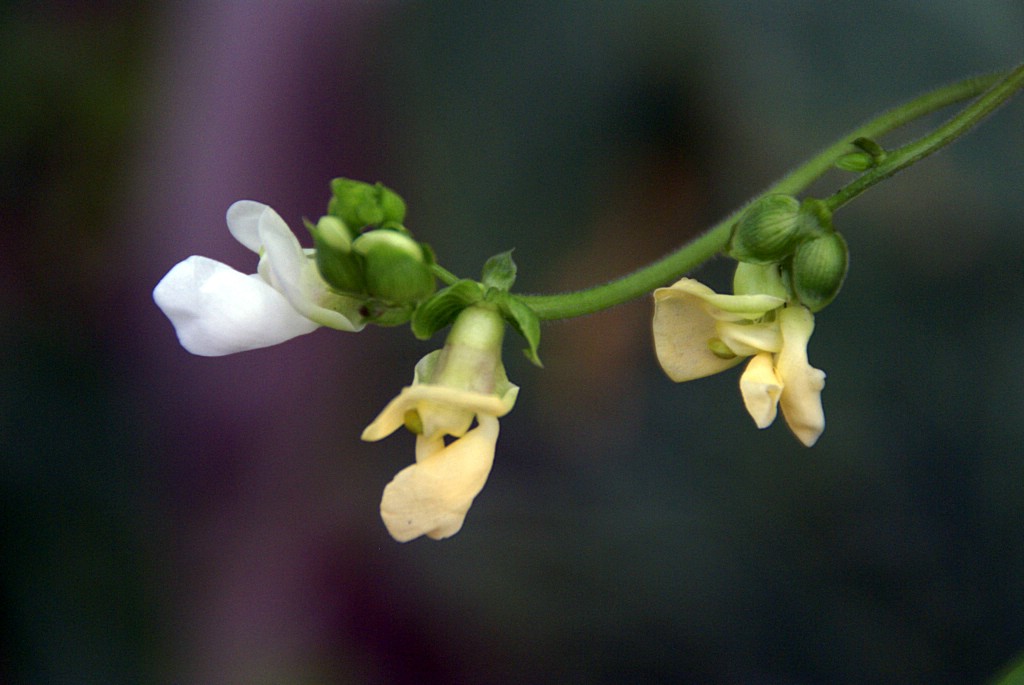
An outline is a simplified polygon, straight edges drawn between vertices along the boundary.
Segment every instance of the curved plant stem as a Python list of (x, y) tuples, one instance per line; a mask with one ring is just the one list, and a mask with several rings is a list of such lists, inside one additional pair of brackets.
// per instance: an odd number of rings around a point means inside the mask
[(929, 134), (913, 142), (887, 153), (882, 162), (835, 193), (824, 201), (830, 210), (834, 211), (874, 185), (944, 147), (971, 129), (1024, 85), (1024, 65), (1021, 65), (947, 123)]
[(677, 279), (717, 254), (727, 244), (732, 224), (750, 203), (767, 194), (776, 193), (796, 194), (831, 169), (836, 159), (857, 149), (850, 143), (860, 137), (872, 138), (882, 135), (936, 110), (989, 92), (947, 124), (924, 138), (891, 154), (882, 163), (847, 186), (850, 196), (836, 200), (838, 206), (870, 186), (912, 164), (950, 142), (979, 121), (1023, 85), (1023, 65), (1014, 70), (968, 79), (930, 92), (892, 110), (848, 133), (696, 238), (672, 253), (633, 273), (605, 284), (574, 292), (552, 295), (521, 295), (517, 298), (529, 306), (542, 320), (568, 318), (596, 312), (647, 294), (654, 289)]

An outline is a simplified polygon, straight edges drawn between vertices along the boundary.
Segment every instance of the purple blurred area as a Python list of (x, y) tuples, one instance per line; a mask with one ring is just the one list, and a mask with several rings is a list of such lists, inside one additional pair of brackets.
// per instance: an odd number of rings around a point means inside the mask
[[(892, 6), (879, 0), (843, 9), (796, 0), (755, 8), (744, 2), (490, 4), (459, 2), (8, 3), (0, 17), (3, 227), (0, 237), (0, 491), (4, 504), (0, 682), (9, 683), (961, 683), (987, 679), (1024, 647), (1023, 399), (1019, 381), (1024, 146), (1019, 99), (950, 151), (865, 196), (840, 217), (854, 266), (842, 295), (818, 320), (810, 361), (830, 374), (824, 398), (830, 425), (818, 447), (804, 451), (781, 426), (759, 433), (748, 423), (731, 375), (676, 387), (663, 379), (650, 352), (648, 301), (544, 328), (541, 371), (524, 362), (514, 335), (505, 351), (509, 377), (522, 388), (516, 409), (503, 421), (495, 470), (457, 537), (395, 544), (378, 519), (381, 488), (413, 458), (410, 435), (362, 444), (360, 431), (410, 378), (416, 360), (442, 343), (382, 328), (349, 334), (324, 329), (277, 347), (217, 359), (189, 356), (150, 297), (153, 286), (175, 262), (198, 253), (250, 272), (256, 263), (226, 230), (224, 211), (238, 198), (266, 202), (295, 229), (324, 212), (333, 176), (386, 182), (410, 204), (408, 225), (454, 272), (473, 278), (488, 255), (515, 247), (523, 292), (579, 288), (637, 268), (693, 235), (840, 133), (886, 107), (947, 81), (1008, 66), (1022, 54), (1024, 11), (1015, 1)], [(728, 282), (727, 264), (718, 259), (699, 274), (718, 288)], [(844, 180), (834, 175), (815, 189), (824, 195)]]

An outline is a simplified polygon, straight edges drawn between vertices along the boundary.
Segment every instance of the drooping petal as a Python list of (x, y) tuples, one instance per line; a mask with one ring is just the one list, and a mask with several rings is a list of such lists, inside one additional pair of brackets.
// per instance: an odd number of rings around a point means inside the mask
[(192, 256), (173, 267), (157, 285), (153, 292), (154, 300), (172, 322), (183, 347), (194, 355), (219, 356), (274, 345), (315, 330), (319, 325), (297, 313), (281, 294), (255, 275), (247, 276), (219, 262), (200, 256)]
[(755, 422), (759, 429), (764, 429), (771, 425), (776, 418), (779, 399), (783, 391), (783, 385), (773, 367), (773, 354), (766, 352), (762, 352), (752, 357), (740, 379), (740, 387), (746, 409)]
[(297, 238), (284, 221), (272, 208), (266, 206), (258, 218), (258, 236), (265, 253), (264, 258), (261, 262), (261, 274), (269, 265), (271, 284), (281, 291), (294, 308), (304, 316), (322, 325), (345, 331), (359, 331), (364, 325), (358, 312), (360, 304), (357, 300), (333, 293), (320, 275), (314, 262), (300, 244)]
[(233, 203), (227, 210), (226, 218), (229, 230), (235, 239), (252, 251), (258, 254), (262, 244), (260, 239), (258, 226), (260, 217), (269, 207), (263, 203), (247, 200), (243, 200)]
[(825, 374), (808, 363), (806, 348), (814, 327), (814, 315), (804, 306), (790, 306), (778, 313), (783, 340), (782, 348), (776, 359), (776, 372), (784, 385), (780, 399), (780, 405), (788, 426), (801, 442), (809, 447), (816, 443), (825, 427), (825, 419), (820, 395), (825, 385)]
[(483, 487), (492, 467), (499, 426), (497, 418), (485, 415), (479, 417), (479, 425), (446, 447), (441, 437), (431, 441), (422, 436), (417, 437), (417, 463), (401, 470), (385, 488), (380, 507), (382, 519), (393, 538), (400, 542), (405, 542), (424, 535), (434, 539), (446, 538), (458, 532), (474, 499)]
[[(362, 439), (368, 441), (377, 441), (389, 435), (404, 424), (406, 414), (411, 411), (418, 411), (424, 425), (423, 436), (431, 442), (442, 435), (461, 435), (468, 429), (474, 415), (497, 417), (503, 416), (511, 410), (518, 393), (518, 386), (510, 385), (504, 396), (490, 395), (430, 384), (417, 384), (405, 388), (383, 409), (377, 417), (363, 432)], [(457, 411), (453, 414), (447, 412), (452, 409)], [(451, 422), (445, 422), (442, 418), (448, 418)]]
[(708, 346), (708, 341), (717, 337), (716, 320), (707, 310), (703, 296), (714, 291), (691, 279), (683, 279), (670, 288), (661, 288), (654, 291), (655, 307), (653, 322), (653, 335), (657, 357), (664, 371), (673, 381), (681, 382), (709, 376), (734, 366), (740, 362), (740, 358), (724, 359), (712, 353)]

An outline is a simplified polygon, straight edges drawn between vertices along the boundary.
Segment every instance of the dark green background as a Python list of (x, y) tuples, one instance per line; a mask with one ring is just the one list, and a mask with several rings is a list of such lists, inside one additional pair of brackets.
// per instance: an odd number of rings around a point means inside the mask
[[(698, 232), (838, 135), (888, 107), (951, 80), (1010, 66), (1024, 55), (1024, 9), (1018, 1), (825, 3), (798, 1), (726, 2), (4, 3), (0, 25), (2, 228), (0, 234), (0, 491), (3, 508), (1, 681), (13, 683), (983, 683), (1024, 647), (1024, 405), (1020, 360), (1024, 326), (1024, 131), (1020, 98), (955, 146), (863, 196), (836, 218), (851, 248), (851, 272), (840, 298), (818, 317), (810, 361), (827, 372), (827, 430), (817, 446), (806, 450), (780, 425), (759, 433), (742, 409), (735, 372), (677, 387), (660, 374), (650, 348), (648, 301), (544, 329), (542, 372), (522, 360), (517, 339), (507, 345), (508, 376), (522, 387), (517, 407), (503, 422), (495, 468), (458, 537), (399, 545), (388, 538), (375, 510), (384, 484), (413, 457), (409, 435), (368, 446), (359, 431), (411, 376), (415, 360), (441, 344), (377, 329), (354, 336), (325, 330), (274, 348), (217, 360), (188, 356), (149, 297), (153, 285), (177, 261), (198, 252), (251, 272), (255, 262), (225, 231), (223, 212), (237, 198), (267, 201), (294, 227), (324, 211), (331, 176), (385, 181), (407, 198), (409, 227), (455, 272), (472, 276), (489, 255), (514, 247), (524, 292), (577, 288), (635, 268)], [(728, 263), (718, 259), (698, 275), (720, 289), (728, 283)], [(815, 188), (826, 195), (845, 178), (836, 171)]]

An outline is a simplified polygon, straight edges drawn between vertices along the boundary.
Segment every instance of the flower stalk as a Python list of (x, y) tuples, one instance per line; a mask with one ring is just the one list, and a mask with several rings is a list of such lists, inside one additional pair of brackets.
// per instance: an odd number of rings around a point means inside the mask
[(921, 117), (953, 104), (984, 95), (935, 132), (904, 148), (900, 154), (889, 153), (881, 165), (860, 177), (828, 201), (832, 209), (839, 207), (871, 186), (944, 147), (978, 123), (1024, 85), (1024, 64), (1013, 70), (964, 80), (928, 93), (885, 113), (843, 136), (702, 234), (677, 250), (638, 271), (605, 284), (578, 291), (553, 295), (522, 295), (518, 298), (544, 320), (564, 319), (594, 313), (645, 295), (666, 283), (674, 281), (716, 255), (726, 246), (733, 226), (750, 204), (769, 194), (781, 193), (794, 194), (805, 189), (832, 168), (837, 160), (857, 149), (851, 142), (861, 138), (872, 139), (888, 133)]

